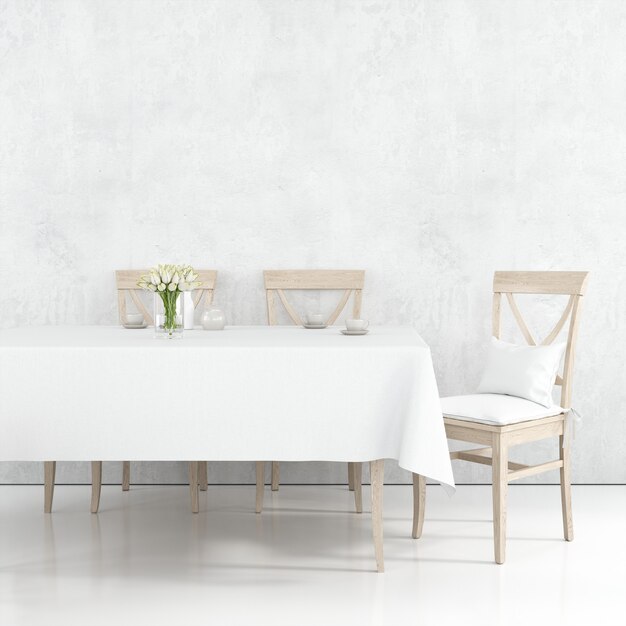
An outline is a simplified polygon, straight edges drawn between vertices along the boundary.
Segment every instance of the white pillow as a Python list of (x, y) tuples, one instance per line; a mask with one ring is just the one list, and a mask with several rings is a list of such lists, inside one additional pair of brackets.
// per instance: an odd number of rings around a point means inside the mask
[(543, 346), (521, 346), (504, 342), (492, 337), (486, 367), (477, 390), (478, 393), (492, 393), (509, 395), (527, 399), (549, 408), (553, 406), (552, 391), (558, 369), (566, 344), (562, 343)]

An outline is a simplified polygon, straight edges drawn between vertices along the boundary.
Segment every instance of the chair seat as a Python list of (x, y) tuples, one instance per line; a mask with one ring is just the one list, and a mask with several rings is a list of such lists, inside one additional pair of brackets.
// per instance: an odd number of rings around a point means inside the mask
[(513, 396), (486, 393), (446, 397), (441, 399), (442, 410), (444, 417), (462, 420), (498, 425), (504, 425), (533, 420), (558, 415), (565, 411), (559, 406), (555, 405), (549, 408), (525, 399)]

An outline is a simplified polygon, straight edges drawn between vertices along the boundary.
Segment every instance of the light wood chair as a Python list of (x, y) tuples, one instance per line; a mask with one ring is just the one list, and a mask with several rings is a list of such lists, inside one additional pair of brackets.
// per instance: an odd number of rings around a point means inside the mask
[[(360, 319), (365, 272), (361, 270), (264, 270), (264, 282), (266, 293), (268, 325), (278, 325), (276, 302), (277, 295), (292, 322), (297, 325), (303, 325), (303, 321), (287, 298), (286, 291), (329, 291), (334, 290), (343, 291), (335, 308), (326, 321), (327, 325), (333, 325), (346, 307), (351, 296), (353, 296), (352, 316)], [(348, 463), (348, 479), (349, 489), (355, 492), (355, 503), (357, 512), (362, 512), (362, 498), (361, 481), (362, 467), (361, 463)], [(257, 462), (256, 471), (257, 492), (256, 511), (261, 512), (263, 499), (265, 462)], [(276, 492), (279, 488), (279, 461), (271, 461), (271, 489)]]
[[(143, 314), (146, 323), (150, 326), (154, 325), (153, 317), (141, 299), (137, 283), (142, 275), (147, 274), (150, 270), (118, 270), (115, 272), (118, 297), (118, 312), (120, 324), (126, 324), (128, 296), (139, 313)], [(195, 309), (203, 302), (204, 308), (209, 308), (212, 302), (216, 282), (217, 274), (216, 270), (196, 270), (203, 285), (192, 293)], [(44, 483), (45, 487), (44, 508), (45, 513), (51, 513), (55, 478), (56, 462), (50, 461), (44, 463)], [(101, 489), (102, 467), (102, 461), (93, 461), (91, 465), (92, 475), (92, 486), (91, 513), (98, 513)], [(208, 490), (207, 462), (197, 462), (194, 466), (191, 462), (189, 469), (190, 478), (197, 480), (201, 490)], [(127, 492), (130, 487), (130, 461), (123, 461), (122, 489)], [(197, 513), (199, 509), (197, 489), (191, 489), (192, 511)]]
[[(463, 419), (446, 415), (444, 401), (444, 420), (447, 438), (479, 444), (487, 447), (450, 453), (451, 460), (462, 460), (492, 466), (493, 517), (495, 562), (501, 565), (505, 560), (506, 536), (506, 501), (509, 482), (555, 469), (560, 469), (560, 480), (564, 538), (573, 541), (573, 526), (571, 506), (570, 462), (570, 444), (567, 440), (567, 411), (556, 411), (554, 415), (537, 419), (523, 419), (512, 423), (503, 416), (503, 425), (474, 420), (469, 415)], [(574, 359), (582, 299), (586, 291), (588, 272), (499, 272), (494, 274), (492, 327), (494, 337), (500, 338), (502, 294), (506, 297), (516, 322), (529, 346), (538, 344), (525, 322), (514, 298), (514, 294), (539, 294), (570, 295), (566, 307), (556, 324), (540, 345), (552, 344), (569, 320), (562, 375), (557, 375), (554, 385), (561, 386), (561, 408), (570, 409)], [(509, 461), (509, 449), (517, 445), (559, 436), (559, 459), (531, 466)], [(426, 484), (423, 476), (413, 474), (414, 515), (412, 536), (417, 539), (421, 536), (424, 518)]]

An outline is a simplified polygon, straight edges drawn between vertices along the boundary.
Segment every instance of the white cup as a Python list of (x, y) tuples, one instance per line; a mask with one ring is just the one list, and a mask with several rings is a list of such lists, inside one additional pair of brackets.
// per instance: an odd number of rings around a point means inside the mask
[(367, 329), (369, 322), (365, 320), (359, 319), (346, 319), (345, 322), (348, 331), (358, 331)]
[(139, 325), (143, 324), (144, 320), (144, 316), (142, 314), (138, 313), (136, 314), (126, 314), (126, 324), (131, 325)]
[(321, 314), (310, 314), (306, 316), (307, 324), (310, 325), (323, 325), (325, 320), (324, 321), (324, 316)]

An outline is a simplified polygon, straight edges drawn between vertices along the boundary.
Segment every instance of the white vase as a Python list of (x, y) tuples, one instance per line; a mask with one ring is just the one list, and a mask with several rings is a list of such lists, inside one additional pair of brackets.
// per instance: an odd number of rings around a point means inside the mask
[(219, 309), (214, 308), (204, 312), (202, 316), (201, 322), (204, 330), (223, 330), (225, 326), (226, 321), (225, 314)]
[(184, 308), (183, 312), (184, 320), (184, 330), (190, 330), (194, 328), (194, 304), (192, 295), (193, 291), (184, 291)]

